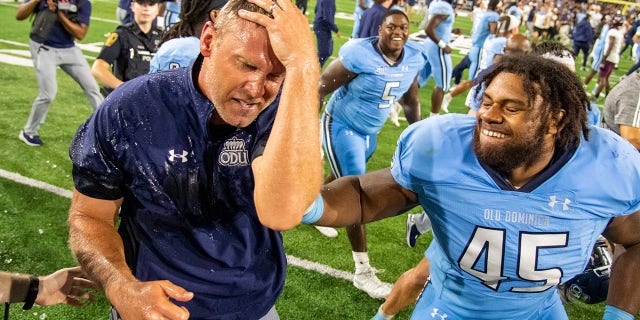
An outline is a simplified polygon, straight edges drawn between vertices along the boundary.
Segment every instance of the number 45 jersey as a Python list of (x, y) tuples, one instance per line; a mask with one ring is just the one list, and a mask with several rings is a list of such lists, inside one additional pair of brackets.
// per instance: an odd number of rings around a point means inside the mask
[(589, 141), (582, 139), (576, 149), (555, 172), (549, 174), (530, 191), (506, 190), (478, 162), (472, 144), (476, 122), (475, 117), (451, 114), (414, 123), (400, 136), (391, 171), (394, 178), (400, 185), (416, 193), (422, 206), (431, 219), (435, 240), (425, 255), (431, 260), (431, 280), (413, 312), (417, 319), (445, 317), (452, 319), (567, 319), (555, 286), (582, 272), (588, 260), (595, 241), (613, 217), (639, 211), (640, 179), (640, 154), (627, 142), (608, 130), (591, 127)]

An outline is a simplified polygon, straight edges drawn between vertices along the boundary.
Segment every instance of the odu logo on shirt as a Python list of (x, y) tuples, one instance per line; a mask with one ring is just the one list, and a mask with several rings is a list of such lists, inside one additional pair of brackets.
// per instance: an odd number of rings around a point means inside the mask
[(248, 156), (248, 152), (245, 148), (245, 141), (237, 138), (233, 137), (224, 142), (223, 148), (219, 155), (218, 160), (218, 164), (225, 166), (244, 166), (249, 165)]

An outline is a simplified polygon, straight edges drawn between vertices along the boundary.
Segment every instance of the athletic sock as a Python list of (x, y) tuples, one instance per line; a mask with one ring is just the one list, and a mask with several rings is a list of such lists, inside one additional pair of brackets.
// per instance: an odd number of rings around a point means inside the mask
[(369, 262), (368, 252), (358, 252), (352, 251), (353, 258), (355, 263), (355, 273), (357, 274), (362, 273), (371, 269)]
[(392, 320), (391, 319), (396, 315), (389, 315), (383, 312), (382, 306), (381, 304), (378, 310), (376, 315), (377, 317), (378, 318), (374, 317), (374, 319)]

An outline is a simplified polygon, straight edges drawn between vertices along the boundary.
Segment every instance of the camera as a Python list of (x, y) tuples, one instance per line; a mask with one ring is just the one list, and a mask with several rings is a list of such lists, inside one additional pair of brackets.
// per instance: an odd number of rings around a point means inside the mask
[(57, 9), (63, 11), (76, 13), (78, 10), (77, 5), (67, 1), (62, 1), (54, 0), (55, 3), (57, 3)]

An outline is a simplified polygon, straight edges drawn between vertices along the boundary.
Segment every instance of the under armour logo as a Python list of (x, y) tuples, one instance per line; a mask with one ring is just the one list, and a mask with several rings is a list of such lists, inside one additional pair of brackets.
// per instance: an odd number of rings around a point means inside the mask
[[(558, 201), (556, 196), (554, 195), (555, 196), (550, 196), (549, 198), (551, 201), (547, 204), (552, 208), (554, 208), (557, 203), (560, 203), (560, 201)], [(569, 206), (567, 206), (571, 203), (570, 199), (566, 198), (562, 204), (562, 209), (563, 211), (567, 211), (569, 210)]]
[(440, 314), (438, 308), (434, 308), (432, 313), (431, 314), (432, 318), (434, 318), (438, 317), (438, 319), (443, 320), (447, 318), (449, 316), (446, 313)]
[(187, 162), (188, 159), (187, 158), (188, 152), (185, 150), (183, 150), (181, 154), (175, 154), (175, 150), (173, 149), (171, 150), (169, 150), (169, 161), (174, 162), (177, 160), (175, 159), (181, 159), (182, 164), (183, 163)]

